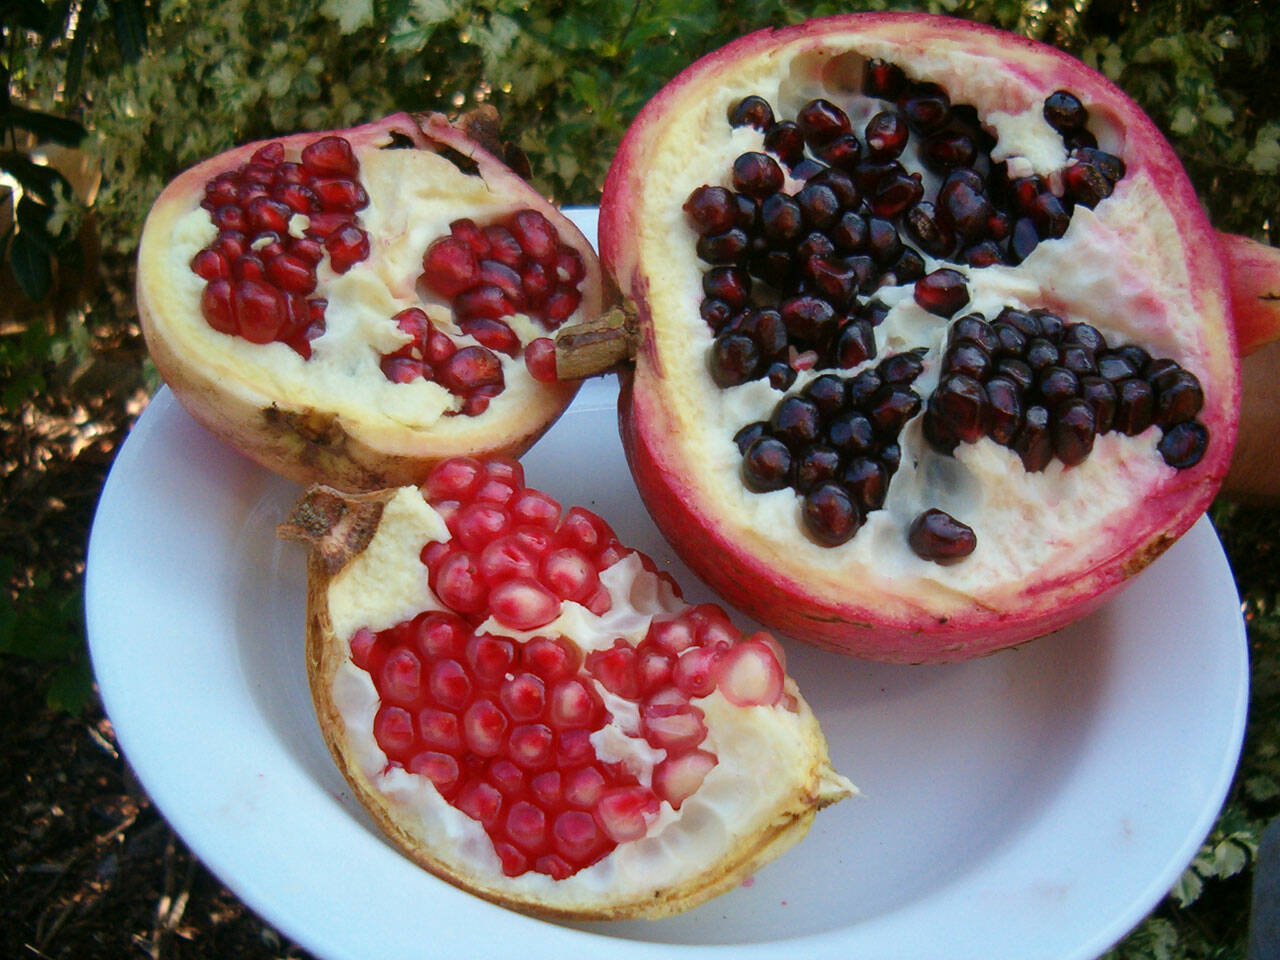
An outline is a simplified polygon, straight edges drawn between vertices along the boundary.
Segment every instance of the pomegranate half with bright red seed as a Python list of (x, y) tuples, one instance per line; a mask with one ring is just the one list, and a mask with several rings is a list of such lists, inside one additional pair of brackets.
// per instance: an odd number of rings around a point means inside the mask
[(564, 321), (597, 315), (603, 306), (600, 273), (593, 251), (575, 226), (470, 134), (487, 130), (482, 122), (452, 124), (441, 115), (397, 115), (343, 132), (293, 135), (232, 149), (183, 173), (158, 197), (143, 232), (138, 265), (138, 300), (144, 335), (161, 375), (196, 419), (260, 463), (299, 482), (325, 482), (344, 489), (373, 489), (421, 481), (432, 464), (453, 455), (520, 454), (538, 438), (572, 400), (574, 388), (556, 379), (551, 335)]
[(645, 556), (620, 544), (603, 519), (526, 486), (515, 461), (457, 458), (440, 464), (421, 486), (352, 496), (316, 486), (300, 501), (280, 535), (309, 542), (307, 667), (317, 713), (330, 750), (355, 792), (387, 835), (418, 863), (444, 878), (499, 903), (552, 917), (584, 919), (660, 916), (690, 908), (736, 884), (803, 836), (816, 810), (854, 792), (850, 783), (831, 769), (819, 725), (785, 672), (782, 648), (766, 632), (743, 636), (716, 605), (688, 606), (675, 583)]
[(646, 505), (682, 557), (731, 603), (783, 634), (868, 658), (909, 662), (951, 661), (990, 652), (1055, 630), (1092, 609), (1157, 556), (1203, 512), (1226, 471), (1235, 438), (1239, 388), (1225, 258), (1175, 157), (1148, 117), (1104, 78), (1059, 51), (982, 26), (926, 15), (866, 14), (831, 18), (747, 36), (695, 63), (660, 92), (633, 123), (608, 174), (599, 221), (602, 259), (634, 309), (635, 370), (624, 377), (621, 422), (630, 463)]

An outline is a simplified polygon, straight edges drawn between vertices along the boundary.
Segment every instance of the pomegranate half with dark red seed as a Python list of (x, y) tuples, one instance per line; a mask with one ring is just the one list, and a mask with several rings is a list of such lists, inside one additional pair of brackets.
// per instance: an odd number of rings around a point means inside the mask
[[(1239, 389), (1228, 280), (1229, 266), (1250, 260), (1235, 246), (1225, 255), (1173, 153), (1145, 114), (1105, 79), (1060, 51), (978, 25), (923, 14), (856, 14), (752, 34), (696, 62), (660, 92), (630, 127), (605, 183), (600, 222), (601, 257), (634, 310), (634, 368), (625, 373), (620, 417), (630, 465), (649, 510), (684, 559), (730, 602), (779, 632), (862, 657), (905, 662), (946, 661), (987, 653), (1057, 629), (1096, 607), (1159, 554), (1203, 512), (1225, 473), (1235, 439)], [(1236, 273), (1251, 291), (1261, 290), (1273, 259), (1256, 257)]]
[(484, 124), (452, 124), (440, 115), (400, 115), (344, 132), (293, 135), (233, 149), (182, 174), (159, 196), (144, 229), (139, 256), (138, 303), (147, 344), (163, 377), (196, 419), (260, 463), (299, 482), (323, 482), (346, 489), (372, 489), (421, 480), (434, 463), (456, 454), (519, 454), (534, 442), (572, 400), (574, 388), (557, 380), (551, 336), (564, 321), (599, 315), (603, 305), (598, 263), (587, 241), (573, 224), (468, 133)]
[(851, 784), (831, 769), (818, 723), (785, 672), (782, 649), (768, 633), (741, 634), (718, 606), (685, 604), (675, 583), (643, 555), (622, 545), (602, 518), (526, 486), (516, 461), (458, 458), (439, 464), (422, 485), (358, 496), (316, 486), (300, 501), (280, 535), (310, 542), (307, 665), (318, 719), (335, 760), (380, 827), (415, 861), (446, 879), (499, 903), (548, 916), (579, 919), (661, 916), (689, 908), (733, 886), (803, 836), (816, 810), (854, 792)]

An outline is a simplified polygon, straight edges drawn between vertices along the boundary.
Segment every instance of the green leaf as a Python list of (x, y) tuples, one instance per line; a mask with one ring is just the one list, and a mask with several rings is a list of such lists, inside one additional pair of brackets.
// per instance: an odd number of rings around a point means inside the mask
[(48, 293), (52, 284), (52, 268), (50, 254), (44, 246), (32, 238), (28, 231), (23, 230), (15, 234), (10, 244), (9, 253), (9, 263), (15, 279), (23, 293), (32, 301), (41, 301)]
[(93, 674), (87, 654), (82, 650), (75, 658), (59, 667), (52, 676), (46, 695), (46, 703), (50, 708), (70, 713), (80, 713), (91, 699), (93, 691)]

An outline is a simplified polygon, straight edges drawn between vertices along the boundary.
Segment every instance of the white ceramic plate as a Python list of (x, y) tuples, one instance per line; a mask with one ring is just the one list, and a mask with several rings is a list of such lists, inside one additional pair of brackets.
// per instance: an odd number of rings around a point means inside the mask
[[(311, 952), (333, 960), (510, 956), (513, 942), (525, 958), (583, 956), (691, 958), (752, 957), (1067, 960), (1098, 956), (1142, 919), (1174, 882), (1214, 822), (1233, 775), (1243, 734), (1248, 674), (1245, 635), (1233, 579), (1213, 530), (1204, 519), (1116, 600), (1082, 623), (1029, 646), (966, 664), (924, 668), (864, 664), (791, 644), (789, 666), (825, 727), (836, 767), (859, 784), (865, 795), (822, 812), (805, 841), (742, 887), (684, 916), (661, 921), (572, 926), (531, 920), (462, 893), (411, 865), (378, 835), (329, 759), (311, 709), (303, 662), (304, 550), (275, 540), (272, 529), (301, 491), (252, 464), (203, 432), (165, 389), (153, 400), (119, 453), (98, 506), (89, 549), (86, 596), (89, 643), (103, 699), (127, 757), (157, 806), (203, 862), (263, 917)], [(595, 380), (525, 460), (528, 481), (563, 501), (588, 505), (611, 521), (621, 538), (671, 568), (693, 601), (713, 598), (676, 559), (639, 504), (617, 437), (614, 382)]]

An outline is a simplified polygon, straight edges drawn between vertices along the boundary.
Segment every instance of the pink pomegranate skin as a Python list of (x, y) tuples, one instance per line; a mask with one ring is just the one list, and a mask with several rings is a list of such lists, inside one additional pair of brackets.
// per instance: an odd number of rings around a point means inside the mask
[[(886, 13), (839, 16), (745, 36), (689, 66), (650, 101), (626, 134), (605, 183), (599, 230), (602, 261), (638, 315), (639, 345), (634, 370), (624, 375), (619, 414), (624, 445), (640, 494), (660, 529), (691, 568), (730, 603), (782, 634), (857, 657), (890, 662), (917, 663), (957, 661), (997, 651), (1059, 629), (1098, 607), (1175, 541), (1205, 511), (1226, 474), (1235, 438), (1239, 405), (1239, 381), (1226, 255), (1174, 153), (1149, 118), (1105, 78), (1058, 50), (984, 26), (931, 15)], [(1057, 88), (1071, 89), (1122, 144), (1128, 174), (1115, 190), (1118, 198), (1141, 182), (1151, 187), (1172, 215), (1159, 239), (1160, 256), (1173, 259), (1186, 284), (1167, 296), (1186, 299), (1200, 323), (1189, 334), (1205, 388), (1205, 406), (1199, 417), (1212, 438), (1201, 461), (1190, 469), (1166, 471), (1098, 525), (1081, 533), (1068, 562), (985, 596), (955, 600), (940, 590), (897, 589), (890, 575), (876, 589), (836, 583), (757, 537), (706, 488), (700, 452), (680, 442), (679, 408), (684, 387), (660, 347), (651, 297), (665, 281), (662, 261), (643, 246), (639, 229), (663, 185), (650, 172), (661, 155), (663, 129), (745, 69), (789, 50), (855, 49), (867, 41), (895, 43), (905, 59), (956, 54), (989, 57), (994, 69), (1020, 77), (1027, 102), (1002, 104), (1007, 111), (1027, 110)]]

